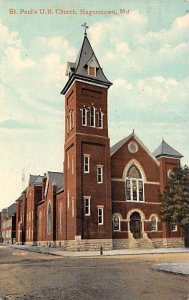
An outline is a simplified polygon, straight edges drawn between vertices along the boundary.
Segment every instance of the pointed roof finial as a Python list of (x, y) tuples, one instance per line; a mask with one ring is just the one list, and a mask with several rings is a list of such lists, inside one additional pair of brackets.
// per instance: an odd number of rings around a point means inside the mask
[(134, 135), (135, 134), (135, 130), (134, 128), (132, 134)]
[(84, 35), (85, 36), (87, 36), (87, 30), (89, 27), (88, 25), (87, 27), (86, 21), (85, 23), (80, 26), (83, 26), (85, 28)]

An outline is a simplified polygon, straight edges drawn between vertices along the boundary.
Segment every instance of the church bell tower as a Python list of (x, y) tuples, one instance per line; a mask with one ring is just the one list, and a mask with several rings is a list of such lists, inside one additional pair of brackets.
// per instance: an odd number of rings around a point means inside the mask
[(107, 109), (108, 89), (112, 84), (106, 77), (92, 48), (87, 36), (86, 30), (88, 27), (84, 23), (85, 30), (84, 37), (81, 49), (75, 62), (68, 62), (66, 72), (68, 80), (63, 89), (61, 94), (65, 95), (65, 144), (64, 149), (65, 153), (64, 162), (64, 199), (65, 203), (66, 219), (65, 240), (87, 240), (91, 239), (112, 240), (112, 218), (111, 185), (110, 150), (108, 132), (108, 113)]

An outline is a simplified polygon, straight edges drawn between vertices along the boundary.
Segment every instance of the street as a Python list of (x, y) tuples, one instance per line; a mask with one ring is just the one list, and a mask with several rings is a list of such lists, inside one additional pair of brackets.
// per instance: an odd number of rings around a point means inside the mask
[(86, 258), (76, 257), (60, 257), (29, 252), (10, 248), (0, 247), (0, 300), (4, 299), (19, 299), (23, 300), (34, 299), (80, 299), (85, 300), (94, 299), (101, 300), (106, 299), (125, 300), (164, 300), (168, 299), (173, 300), (187, 300), (189, 296), (189, 276), (178, 275), (174, 274), (157, 271), (152, 269), (152, 265), (157, 263), (166, 262), (189, 261), (189, 253), (156, 254), (150, 255), (107, 256)]

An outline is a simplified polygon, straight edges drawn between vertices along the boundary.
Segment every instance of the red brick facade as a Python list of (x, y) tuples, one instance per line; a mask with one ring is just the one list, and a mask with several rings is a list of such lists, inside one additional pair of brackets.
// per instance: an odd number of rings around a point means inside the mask
[[(61, 222), (60, 217), (62, 218), (63, 214), (63, 190), (59, 190), (63, 183), (62, 173), (49, 172), (43, 176), (30, 176), (29, 184), (26, 192), (18, 199), (17, 204), (17, 243), (36, 244), (45, 244), (45, 243), (50, 245), (57, 240), (57, 237), (60, 232), (56, 230)], [(57, 206), (58, 208), (62, 207), (62, 215), (57, 210)], [(54, 182), (52, 182), (52, 179), (58, 179), (58, 186), (54, 180)]]
[(2, 214), (0, 211), (0, 243), (2, 243)]
[[(120, 230), (113, 231), (113, 239), (122, 239), (129, 238), (129, 235), (132, 231), (132, 222), (131, 217), (133, 213), (137, 212), (140, 217), (140, 237), (147, 237), (153, 240), (167, 238), (171, 237), (175, 238), (180, 236), (179, 230), (175, 231), (170, 231), (166, 225), (161, 222), (160, 210), (161, 204), (158, 195), (159, 191), (162, 191), (165, 186), (168, 182), (168, 171), (180, 166), (180, 161), (177, 159), (166, 158), (156, 159), (146, 148), (134, 133), (128, 139), (111, 157), (112, 183), (112, 197), (113, 215), (117, 215), (120, 219)], [(131, 199), (127, 199), (127, 185), (128, 171), (132, 166), (136, 166), (140, 172), (141, 176), (141, 183), (143, 183), (143, 198), (140, 202), (139, 197)], [(136, 154), (129, 151), (129, 145), (134, 142), (137, 146)], [(157, 223), (156, 228), (152, 228), (152, 217), (155, 217)], [(128, 182), (139, 180), (135, 178)]]
[(101, 245), (108, 249), (113, 248), (136, 248), (144, 246), (153, 247), (181, 245), (180, 232), (175, 223), (171, 227), (161, 222), (160, 211), (159, 191), (163, 191), (168, 181), (168, 171), (180, 166), (181, 155), (175, 150), (165, 143), (158, 150), (156, 154), (152, 155), (139, 139), (134, 132), (128, 137), (116, 144), (110, 149), (108, 133), (108, 90), (111, 84), (105, 76), (86, 36), (85, 36), (79, 57), (75, 63), (68, 63), (67, 72), (69, 78), (62, 92), (65, 96), (65, 134), (64, 157), (64, 173), (49, 172), (43, 176), (31, 176), (27, 189), (17, 201), (17, 215), (16, 219), (17, 231), (16, 239), (18, 243), (62, 246), (66, 249), (77, 250), (99, 249)]
[[(107, 89), (85, 83), (81, 83), (76, 81), (70, 89), (65, 98), (65, 126), (66, 130), (65, 135), (65, 157), (64, 170), (65, 200), (67, 207), (67, 213), (66, 217), (67, 225), (65, 235), (67, 240), (74, 240), (76, 235), (84, 239), (111, 239), (111, 208), (110, 165), (109, 142), (107, 124)], [(82, 109), (94, 106), (95, 114), (101, 111), (103, 114), (103, 128), (101, 129), (88, 126), (82, 126)], [(84, 206), (84, 196), (90, 196), (90, 205), (92, 213), (90, 217), (83, 214)], [(102, 184), (97, 184), (97, 165), (102, 166), (104, 178)], [(104, 224), (99, 226), (98, 221), (98, 206), (102, 206), (104, 210)], [(89, 172), (84, 172), (84, 156), (89, 157)], [(74, 115), (74, 124), (70, 127), (67, 123), (68, 119), (70, 124), (70, 110)]]
[(19, 244), (24, 244), (26, 240), (26, 212), (27, 208), (26, 193), (26, 189), (21, 195), (17, 201), (16, 216), (16, 242), (21, 243)]
[(16, 204), (14, 203), (6, 209), (3, 209), (1, 213), (1, 234), (1, 242), (8, 243), (12, 244), (16, 242)]

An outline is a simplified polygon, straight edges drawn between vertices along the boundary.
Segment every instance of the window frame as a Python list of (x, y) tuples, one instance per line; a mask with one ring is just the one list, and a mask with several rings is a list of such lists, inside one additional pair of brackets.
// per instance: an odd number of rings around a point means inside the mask
[[(95, 110), (96, 110), (94, 106), (92, 105), (91, 105), (89, 110), (90, 112), (90, 127), (95, 127)], [(93, 119), (93, 123), (92, 121)]]
[[(133, 164), (129, 167), (125, 181), (125, 191), (126, 201), (131, 202), (138, 202), (140, 203), (145, 202), (144, 191), (144, 181), (141, 170), (140, 169), (137, 165)], [(135, 167), (141, 178), (133, 177), (128, 176), (130, 175), (129, 172), (132, 167)], [(134, 184), (136, 187), (136, 198), (135, 200), (134, 189)], [(141, 190), (142, 192), (142, 200), (140, 200), (141, 194)], [(140, 185), (141, 183), (141, 187)]]
[[(85, 107), (81, 109), (82, 113), (82, 126), (87, 126), (87, 110)], [(83, 122), (84, 121), (86, 122)]]
[[(91, 173), (90, 172), (90, 155), (86, 154), (84, 154), (83, 157), (83, 170), (85, 174)], [(87, 169), (86, 167), (87, 165)]]
[[(91, 202), (90, 204), (91, 197), (89, 196), (85, 196), (83, 197), (84, 201), (84, 215), (86, 216), (90, 216), (91, 210)], [(86, 212), (86, 207), (88, 210), (88, 212)], [(88, 201), (88, 205), (87, 203)]]
[[(48, 235), (52, 234), (52, 212), (51, 201), (49, 200), (47, 207), (47, 233)], [(49, 210), (49, 206), (50, 208), (50, 213)]]
[[(97, 165), (97, 182), (98, 184), (102, 184), (103, 182), (103, 166), (101, 165)], [(100, 169), (100, 174), (99, 172)]]
[[(104, 225), (104, 207), (98, 207), (98, 225), (101, 225), (99, 226)], [(101, 223), (100, 221), (101, 218)]]
[[(89, 64), (88, 67), (88, 76), (95, 77), (96, 77), (96, 67), (92, 66)], [(92, 75), (90, 71), (92, 68), (94, 71), (94, 72)]]
[(59, 210), (60, 215), (59, 213), (60, 220), (59, 225), (59, 231), (61, 235), (62, 233), (62, 203), (60, 203)]
[[(121, 220), (120, 216), (116, 215), (113, 215), (112, 221), (113, 225), (112, 223), (113, 231), (113, 232), (117, 232), (121, 231)], [(114, 227), (115, 221), (114, 223), (114, 218), (118, 218), (119, 222), (118, 220), (118, 229), (115, 229)]]
[[(144, 182), (142, 178), (139, 179), (135, 178), (128, 178), (127, 176), (126, 181), (125, 187), (126, 195), (126, 201), (135, 202), (144, 202)], [(136, 182), (136, 189), (137, 195), (136, 199), (134, 199), (133, 194), (133, 183)], [(139, 182), (143, 183), (142, 184), (142, 200), (140, 200), (140, 195)], [(130, 199), (127, 198), (128, 189), (127, 184), (129, 181), (130, 183)]]
[(72, 111), (70, 108), (69, 113), (69, 131), (73, 130), (72, 129)]
[(72, 219), (74, 217), (75, 213), (75, 200), (73, 196), (72, 198)]
[[(158, 230), (158, 222), (157, 224), (158, 221), (156, 216), (152, 216), (150, 219), (151, 225), (151, 231), (153, 232), (157, 232)], [(153, 225), (152, 221), (155, 220), (155, 230), (153, 227), (154, 223)]]
[(67, 194), (67, 207), (69, 210), (70, 206), (70, 194), (68, 189)]
[(74, 167), (75, 169), (74, 162), (74, 156), (72, 156), (71, 163), (71, 170), (73, 176), (74, 174)]
[(101, 110), (99, 113), (98, 111), (98, 127), (99, 129), (103, 129), (103, 114)]
[(68, 135), (69, 132), (69, 116), (67, 116), (66, 119), (66, 131)]
[(171, 221), (170, 224), (171, 233), (172, 232), (177, 232), (178, 231), (178, 227), (176, 222), (175, 221)]
[(74, 115), (74, 110), (72, 108), (72, 112), (71, 117), (72, 117), (71, 121), (72, 125), (72, 129), (73, 129), (75, 124), (74, 125), (75, 120)]
[(69, 171), (70, 167), (70, 157), (68, 151), (67, 153), (67, 168)]

